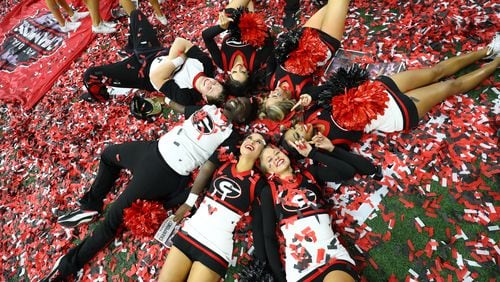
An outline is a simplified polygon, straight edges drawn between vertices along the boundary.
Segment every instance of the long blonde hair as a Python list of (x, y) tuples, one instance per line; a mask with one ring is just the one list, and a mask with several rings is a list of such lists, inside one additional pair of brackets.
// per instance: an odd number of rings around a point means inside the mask
[(274, 104), (268, 107), (265, 106), (266, 99), (263, 100), (259, 111), (259, 118), (263, 119), (267, 118), (274, 121), (282, 121), (291, 111), (291, 110), (296, 103), (296, 100), (287, 98)]

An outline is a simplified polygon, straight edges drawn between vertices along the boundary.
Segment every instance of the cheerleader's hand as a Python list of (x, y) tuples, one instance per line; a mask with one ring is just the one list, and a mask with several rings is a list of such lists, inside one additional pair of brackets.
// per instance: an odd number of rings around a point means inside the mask
[(301, 96), (300, 94), (299, 101), (292, 107), (291, 111), (293, 111), (298, 107), (300, 106), (305, 107), (309, 106), (312, 101), (312, 97), (308, 94), (302, 94)]
[(178, 208), (174, 216), (173, 220), (177, 223), (179, 223), (187, 214), (191, 209), (192, 207), (184, 203)]
[(304, 157), (308, 157), (312, 149), (312, 146), (304, 139), (302, 139), (298, 141), (288, 141), (288, 144), (294, 148), (298, 153)]
[(229, 17), (224, 13), (226, 12), (220, 12), (219, 15), (219, 21), (218, 19), (219, 26), (223, 29), (227, 29), (229, 26), (230, 22), (233, 22), (233, 19)]
[(319, 132), (314, 136), (312, 138), (312, 142), (316, 148), (322, 149), (327, 151), (331, 152), (333, 151), (335, 147), (329, 139), (324, 136), (323, 136), (321, 132)]

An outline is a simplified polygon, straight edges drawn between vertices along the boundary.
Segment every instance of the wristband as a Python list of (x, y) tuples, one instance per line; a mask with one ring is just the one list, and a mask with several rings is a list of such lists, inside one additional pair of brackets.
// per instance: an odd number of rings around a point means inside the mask
[(164, 97), (164, 102), (167, 106), (170, 105), (171, 99), (167, 97)]
[(184, 58), (181, 56), (179, 56), (172, 60), (171, 61), (175, 67), (176, 69), (180, 66), (184, 64)]
[(185, 204), (191, 207), (194, 206), (194, 205), (198, 198), (198, 195), (193, 193), (190, 193), (186, 201), (185, 200)]

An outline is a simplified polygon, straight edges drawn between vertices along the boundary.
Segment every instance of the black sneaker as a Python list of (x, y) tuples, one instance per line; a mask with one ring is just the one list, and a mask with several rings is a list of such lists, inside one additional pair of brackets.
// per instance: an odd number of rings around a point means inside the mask
[(80, 209), (75, 211), (74, 211), (67, 214), (59, 217), (57, 221), (59, 224), (65, 227), (69, 228), (73, 228), (81, 224), (86, 223), (91, 221), (98, 215), (98, 211), (84, 210)]
[(50, 273), (41, 280), (41, 282), (51, 282), (62, 281), (66, 281), (65, 277), (61, 274), (58, 268), (61, 260), (64, 257), (62, 256), (60, 257), (59, 257), (54, 265), (54, 266)]
[(372, 178), (378, 181), (382, 180), (383, 178), (383, 174), (382, 167), (379, 165), (377, 165), (376, 167), (376, 171), (373, 175), (372, 173)]

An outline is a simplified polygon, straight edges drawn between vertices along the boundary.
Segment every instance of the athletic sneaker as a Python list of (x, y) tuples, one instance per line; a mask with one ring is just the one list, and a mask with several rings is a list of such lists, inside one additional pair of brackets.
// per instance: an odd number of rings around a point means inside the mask
[(98, 211), (85, 210), (79, 209), (77, 210), (69, 213), (58, 218), (57, 222), (61, 225), (68, 228), (73, 228), (81, 224), (86, 223), (91, 221), (98, 215)]
[(107, 34), (116, 32), (116, 29), (112, 27), (110, 27), (106, 25), (101, 22), (98, 26), (92, 26), (92, 32), (94, 33), (98, 33)]
[(86, 17), (91, 13), (87, 12), (82, 12), (74, 11), (73, 17), (72, 15), (70, 18), (70, 19), (72, 22), (76, 22)]
[(500, 33), (497, 33), (490, 44), (487, 47), (487, 55), (486, 59), (493, 59), (497, 57), (500, 57)]
[(74, 22), (66, 21), (64, 26), (61, 26), (60, 29), (63, 32), (69, 32), (75, 30), (79, 28), (81, 24), (81, 22)]
[(110, 22), (102, 20), (101, 23), (109, 27), (114, 28), (118, 25), (117, 24), (116, 22)]
[(65, 281), (64, 277), (61, 274), (58, 269), (59, 267), (60, 262), (63, 257), (64, 256), (62, 256), (58, 258), (52, 269), (50, 273), (41, 280), (41, 282), (50, 282), (61, 281)]
[(155, 14), (156, 17), (158, 21), (164, 25), (167, 25), (168, 23), (166, 16), (164, 15), (159, 16)]

